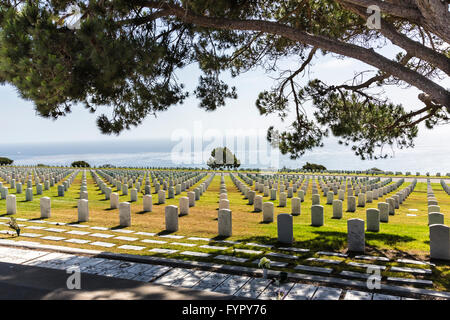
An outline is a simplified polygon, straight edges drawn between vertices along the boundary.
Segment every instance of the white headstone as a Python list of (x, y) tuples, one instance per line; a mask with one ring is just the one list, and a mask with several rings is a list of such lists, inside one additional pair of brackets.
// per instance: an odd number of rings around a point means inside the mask
[(88, 193), (87, 191), (83, 191), (81, 192), (80, 193), (80, 199), (87, 200), (88, 200)]
[(14, 195), (9, 195), (6, 197), (7, 213), (8, 214), (16, 214), (17, 210), (16, 200), (16, 196)]
[(281, 243), (288, 244), (292, 244), (293, 242), (293, 216), (289, 214), (278, 214), (277, 218), (277, 222), (278, 240)]
[[(164, 190), (159, 190), (158, 193), (158, 203), (161, 204), (165, 204), (166, 197), (165, 192)], [(194, 195), (195, 197), (195, 194)]]
[(389, 205), (389, 215), (395, 215), (395, 200), (392, 198), (387, 198), (386, 201)]
[(276, 197), (277, 191), (276, 189), (270, 189), (270, 200), (276, 200), (277, 196)]
[(122, 227), (127, 227), (131, 226), (131, 204), (128, 202), (121, 202), (119, 205), (119, 225)]
[(365, 201), (366, 203), (365, 199), (366, 201), (365, 194), (363, 193), (359, 193), (358, 196), (358, 207), (365, 207)]
[(249, 190), (247, 193), (248, 200), (248, 204), (251, 205), (253, 205), (255, 196), (256, 194), (256, 192), (252, 190)]
[(44, 197), (40, 198), (40, 204), (41, 218), (50, 218), (51, 216), (51, 199), (48, 197)]
[(394, 199), (395, 209), (399, 209), (399, 196), (397, 195), (393, 195), (392, 198)]
[(138, 199), (138, 190), (136, 188), (132, 188), (130, 191), (130, 201), (132, 202), (136, 202)]
[(287, 203), (287, 194), (284, 192), (280, 192), (279, 197), (279, 207), (286, 207)]
[(105, 200), (110, 200), (110, 197), (112, 192), (112, 188), (108, 187), (106, 188), (105, 189)]
[(187, 197), (180, 197), (179, 199), (180, 215), (188, 215), (189, 213), (189, 198)]
[(356, 197), (354, 196), (348, 196), (347, 199), (347, 212), (355, 212), (356, 210)]
[(365, 239), (364, 220), (360, 219), (350, 219), (347, 221), (348, 233), (348, 251), (355, 252), (365, 252)]
[(117, 193), (111, 193), (110, 198), (110, 208), (113, 209), (117, 209), (119, 205), (119, 194)]
[(380, 212), (378, 209), (372, 208), (370, 208), (366, 210), (367, 230), (368, 231), (375, 232), (379, 232), (380, 226)]
[(225, 199), (223, 199), (219, 201), (219, 210), (226, 209), (230, 210), (228, 209), (230, 209), (229, 204), (229, 200)]
[(33, 189), (31, 188), (27, 188), (26, 191), (26, 201), (33, 201)]
[(320, 195), (318, 194), (313, 194), (312, 197), (312, 205), (320, 205)]
[(232, 235), (232, 214), (231, 210), (227, 209), (220, 209), (218, 212), (218, 234), (219, 236), (228, 237)]
[(440, 206), (436, 205), (429, 205), (428, 208), (428, 213), (430, 213), (435, 212), (440, 213)]
[(345, 199), (345, 191), (343, 190), (338, 190), (338, 199), (342, 201), (346, 200)]
[[(343, 204), (342, 200), (336, 199), (334, 199), (333, 202), (333, 218), (337, 219), (341, 219), (343, 214)], [(341, 189), (340, 191), (342, 191)]]
[(305, 193), (303, 190), (299, 190), (297, 193), (298, 198), (302, 199), (301, 200), (302, 203), (304, 201), (304, 197)]
[(444, 224), (444, 215), (441, 213), (435, 212), (433, 212), (428, 214), (428, 223), (429, 225), (438, 224)]
[(301, 199), (297, 197), (293, 197), (291, 201), (291, 213), (293, 216), (297, 216), (301, 214)]
[(380, 221), (383, 222), (388, 222), (389, 220), (389, 204), (385, 202), (379, 202), (378, 205), (378, 209), (380, 213)]
[(371, 191), (367, 191), (366, 194), (366, 202), (368, 203), (372, 203), (373, 199), (373, 192)]
[(450, 260), (450, 229), (448, 226), (441, 224), (435, 224), (429, 226), (430, 232), (430, 255), (431, 259)]
[(256, 195), (254, 201), (254, 211), (257, 212), (261, 212), (263, 208), (263, 197), (260, 195)]
[(143, 211), (146, 212), (151, 212), (152, 210), (152, 196), (151, 194), (147, 194), (143, 196)]
[(169, 232), (174, 232), (178, 231), (178, 207), (173, 205), (169, 205), (165, 207), (165, 218), (166, 230)]
[(78, 221), (81, 222), (85, 222), (89, 221), (89, 211), (88, 200), (80, 199), (78, 202)]
[(273, 222), (274, 218), (274, 204), (271, 202), (264, 202), (263, 205), (263, 222)]
[(324, 210), (323, 206), (319, 205), (313, 205), (311, 208), (311, 225), (314, 226), (322, 226), (324, 223)]
[(334, 195), (333, 191), (328, 191), (327, 194), (327, 200), (326, 204), (330, 204), (330, 206), (333, 202)]
[(187, 192), (187, 195), (189, 199), (189, 205), (190, 207), (194, 207), (195, 205), (195, 192), (189, 191), (191, 192)]

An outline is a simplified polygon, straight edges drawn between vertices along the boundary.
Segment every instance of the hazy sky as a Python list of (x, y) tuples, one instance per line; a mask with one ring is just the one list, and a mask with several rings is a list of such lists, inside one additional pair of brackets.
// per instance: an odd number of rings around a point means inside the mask
[[(14, 88), (10, 86), (0, 86), (0, 105), (1, 111), (0, 122), (2, 133), (1, 143), (83, 141), (103, 141), (108, 144), (120, 141), (160, 138), (170, 138), (176, 129), (183, 129), (193, 133), (194, 127), (194, 122), (200, 123), (204, 131), (216, 129), (225, 134), (228, 129), (246, 130), (253, 129), (263, 134), (271, 124), (281, 129), (291, 122), (282, 123), (276, 116), (261, 117), (254, 104), (259, 92), (265, 89), (269, 89), (274, 82), (270, 77), (277, 74), (269, 75), (260, 70), (255, 70), (242, 75), (236, 78), (225, 77), (229, 84), (237, 87), (238, 100), (227, 100), (227, 105), (216, 111), (208, 113), (198, 108), (198, 101), (192, 96), (182, 105), (173, 106), (167, 111), (159, 114), (157, 118), (149, 117), (138, 127), (122, 133), (119, 137), (101, 135), (95, 124), (96, 115), (90, 113), (81, 106), (74, 107), (72, 113), (67, 116), (54, 121), (36, 116), (32, 103), (19, 98)], [(372, 69), (368, 66), (353, 59), (337, 59), (333, 57), (321, 58), (314, 60), (314, 65), (304, 77), (304, 84), (308, 79), (319, 78), (330, 84), (339, 83), (351, 79), (356, 71)], [(450, 124), (430, 131), (421, 127), (416, 144), (418, 148), (426, 148), (429, 156), (433, 157), (433, 151), (449, 155), (447, 163), (450, 163), (450, 145), (442, 138), (450, 136)], [(412, 88), (407, 89), (391, 87), (385, 90), (394, 103), (401, 103), (408, 109), (417, 109), (422, 107), (421, 102), (417, 99), (418, 91)], [(187, 85), (187, 89), (191, 90), (195, 88), (200, 74), (195, 66), (190, 66), (179, 73), (179, 80)], [(327, 146), (331, 151), (339, 147), (340, 152), (347, 153), (347, 149), (337, 146), (335, 139), (330, 139), (322, 150), (318, 150), (312, 154), (327, 152)], [(285, 62), (286, 67), (299, 68), (295, 61)], [(445, 87), (450, 88), (450, 82), (448, 78), (441, 84)], [(414, 150), (398, 152), (401, 154), (414, 155)], [(353, 154), (349, 149), (348, 156), (354, 158)]]

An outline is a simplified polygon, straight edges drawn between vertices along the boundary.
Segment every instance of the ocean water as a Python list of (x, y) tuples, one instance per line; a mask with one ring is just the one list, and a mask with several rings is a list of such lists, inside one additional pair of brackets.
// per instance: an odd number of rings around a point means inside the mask
[[(33, 165), (40, 164), (69, 166), (73, 161), (84, 160), (95, 166), (110, 164), (117, 166), (150, 167), (204, 167), (209, 156), (210, 150), (206, 150), (207, 146), (203, 146), (203, 153), (196, 153), (191, 149), (180, 150), (176, 148), (178, 142), (168, 139), (153, 140), (120, 141), (108, 142), (103, 141), (83, 142), (33, 143), (0, 144), (0, 155), (13, 159), (15, 165)], [(349, 148), (330, 141), (324, 147), (317, 149), (296, 160), (291, 160), (288, 155), (281, 155), (269, 148), (254, 150), (248, 148), (239, 150), (234, 149), (242, 164), (241, 168), (259, 168), (263, 169), (280, 167), (300, 168), (307, 162), (319, 163), (333, 170), (365, 170), (374, 167), (387, 171), (445, 173), (450, 172), (450, 144), (418, 145), (414, 149), (398, 150), (391, 152), (392, 157), (387, 159), (372, 161), (362, 160), (355, 156)], [(180, 157), (184, 157), (184, 162), (180, 162)]]

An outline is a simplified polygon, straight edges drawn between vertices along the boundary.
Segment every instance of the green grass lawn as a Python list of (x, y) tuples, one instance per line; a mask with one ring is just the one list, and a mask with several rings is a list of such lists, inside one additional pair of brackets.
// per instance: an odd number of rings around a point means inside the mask
[[(381, 223), (380, 233), (366, 232), (367, 253), (377, 255), (381, 254), (391, 258), (429, 259), (429, 232), (427, 222), (427, 206), (426, 183), (417, 183), (414, 191), (396, 212), (394, 216), (389, 216), (389, 223)], [(345, 252), (347, 244), (347, 220), (351, 218), (366, 219), (365, 212), (367, 208), (377, 208), (377, 204), (409, 185), (408, 181), (391, 193), (370, 203), (364, 208), (357, 207), (357, 211), (353, 213), (345, 212), (348, 203), (343, 203), (344, 213), (342, 219), (332, 219), (332, 205), (326, 205), (326, 197), (321, 196), (321, 203), (324, 207), (324, 227), (312, 227), (310, 214), (312, 181), (310, 181), (309, 188), (301, 207), (301, 215), (294, 217), (294, 247), (311, 249), (309, 254), (298, 254), (301, 259), (309, 257), (317, 250)], [(247, 201), (235, 186), (229, 176), (224, 176), (233, 217), (233, 235), (229, 240), (267, 244), (277, 244), (277, 227), (276, 222), (268, 224), (262, 222), (262, 213), (253, 212), (253, 205), (247, 205)], [(220, 185), (220, 176), (216, 174), (207, 191), (190, 211), (189, 215), (179, 218), (179, 230), (176, 235), (217, 238), (217, 215)], [(39, 197), (50, 196), (52, 200), (52, 217), (47, 220), (68, 223), (77, 223), (77, 206), (82, 175), (80, 171), (65, 197), (57, 197), (57, 184), (41, 196), (34, 196), (34, 201), (25, 203), (25, 187), (23, 193), (17, 196), (17, 217), (31, 219), (40, 219)], [(166, 205), (178, 205), (180, 197), (186, 196), (186, 191), (172, 199), (167, 199), (165, 205), (157, 205), (157, 195), (153, 195), (153, 212), (142, 213), (142, 193), (137, 202), (132, 203), (132, 223), (131, 230), (158, 233), (165, 233), (164, 209)], [(86, 225), (113, 228), (118, 228), (119, 220), (118, 209), (111, 210), (109, 203), (104, 197), (88, 172), (87, 176), (89, 199), (90, 220)], [(439, 263), (432, 276), (436, 289), (450, 290), (450, 265)], [(450, 226), (450, 196), (446, 194), (439, 183), (433, 183), (433, 189), (445, 218), (445, 224)], [(106, 251), (144, 255), (151, 255), (147, 250), (137, 251), (116, 249), (121, 244), (145, 245), (149, 249), (162, 246), (155, 244), (131, 243), (114, 239), (88, 238), (93, 241), (115, 242), (116, 246)], [(168, 241), (167, 247), (182, 251), (187, 250), (212, 253), (214, 250), (196, 247), (191, 248), (169, 244), (173, 242), (183, 242), (183, 240), (163, 239)], [(280, 209), (278, 200), (274, 201), (275, 214), (292, 212), (289, 198), (286, 207)], [(0, 235), (0, 238), (16, 239), (51, 244), (55, 242), (29, 238)], [(100, 249), (88, 244), (84, 245), (59, 242), (55, 244), (90, 249)], [(40, 230), (29, 230), (21, 232), (30, 232), (48, 235), (68, 237), (68, 234), (57, 234)], [(176, 253), (171, 255), (157, 254), (155, 255), (181, 259), (194, 259)], [(0, 215), (6, 213), (6, 200), (0, 200)], [(345, 266), (332, 267), (338, 271), (343, 268), (347, 270), (364, 271)], [(214, 243), (215, 245), (248, 248), (242, 244), (236, 245)], [(130, 201), (130, 195), (123, 196), (120, 190), (120, 201)], [(207, 179), (206, 176), (189, 190), (192, 190)], [(234, 253), (238, 257), (251, 257), (243, 253)], [(395, 276), (412, 277), (408, 274), (394, 273)], [(211, 261), (211, 258), (195, 258), (194, 260)], [(84, 230), (68, 226), (61, 226), (65, 229)], [(70, 237), (88, 239), (82, 236), (70, 235)], [(140, 236), (122, 234), (126, 236), (145, 238)], [(252, 248), (255, 250), (268, 251), (262, 248)], [(251, 262), (242, 264), (255, 267)], [(263, 253), (251, 260), (265, 256)], [(10, 194), (15, 194), (15, 190), (9, 189)], [(269, 197), (264, 197), (262, 201), (269, 201)], [(413, 213), (418, 216), (406, 216)], [(415, 208), (419, 211), (408, 211)], [(117, 192), (114, 186), (112, 192)], [(219, 255), (224, 252), (216, 251)]]

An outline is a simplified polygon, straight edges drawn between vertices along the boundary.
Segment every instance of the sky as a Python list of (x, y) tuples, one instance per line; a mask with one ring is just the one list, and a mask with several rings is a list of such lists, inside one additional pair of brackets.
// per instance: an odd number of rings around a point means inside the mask
[[(180, 136), (200, 134), (205, 135), (213, 133), (225, 136), (229, 130), (240, 130), (239, 134), (263, 136), (270, 125), (283, 130), (290, 122), (289, 118), (284, 124), (275, 116), (260, 116), (254, 104), (259, 93), (275, 84), (272, 78), (277, 74), (267, 74), (260, 70), (253, 70), (234, 79), (224, 74), (224, 80), (237, 88), (238, 100), (227, 100), (226, 106), (212, 112), (206, 112), (198, 108), (198, 102), (192, 94), (182, 105), (176, 105), (155, 117), (150, 116), (138, 127), (124, 132), (119, 136), (107, 136), (100, 133), (95, 123), (96, 115), (88, 112), (81, 106), (74, 107), (72, 113), (55, 121), (37, 116), (34, 110), (32, 102), (21, 99), (11, 85), (0, 86), (0, 125), (3, 132), (0, 145), (19, 145), (25, 143), (43, 143), (100, 142), (108, 146), (121, 145), (135, 141), (180, 139)], [(422, 169), (429, 165), (432, 170), (450, 170), (450, 144), (442, 140), (443, 137), (450, 137), (450, 124), (430, 130), (420, 127), (415, 149), (406, 151), (395, 150), (394, 157), (387, 162), (361, 162), (348, 147), (339, 146), (335, 138), (326, 139), (324, 148), (314, 150), (295, 162), (285, 162), (294, 167), (309, 160), (324, 161), (337, 170), (340, 165), (357, 168), (380, 164), (380, 166), (402, 168), (402, 161), (410, 161), (412, 157), (421, 157)], [(338, 84), (352, 78), (355, 72), (373, 68), (353, 59), (340, 59), (328, 56), (315, 59), (312, 66), (301, 81), (304, 85), (309, 79), (318, 78), (329, 84)], [(385, 92), (394, 103), (401, 103), (409, 110), (421, 108), (421, 103), (417, 98), (418, 90), (411, 88), (388, 87)], [(189, 66), (178, 73), (179, 81), (185, 83), (188, 90), (193, 91), (200, 75), (197, 66)], [(298, 62), (292, 60), (282, 62), (286, 68), (298, 68)], [(449, 88), (450, 82), (448, 78), (440, 85)], [(396, 52), (390, 47), (385, 53), (392, 55)], [(330, 161), (330, 157), (338, 157), (336, 162)], [(433, 161), (435, 156), (439, 163)]]

